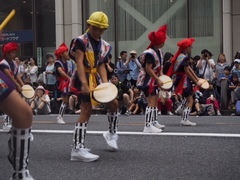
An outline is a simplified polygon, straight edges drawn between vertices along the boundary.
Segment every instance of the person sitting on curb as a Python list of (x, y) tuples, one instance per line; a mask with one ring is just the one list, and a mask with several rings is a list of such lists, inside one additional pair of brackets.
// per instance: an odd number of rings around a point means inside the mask
[(31, 107), (33, 111), (34, 116), (35, 115), (37, 114), (42, 115), (46, 115), (50, 114), (51, 111), (50, 106), (50, 99), (43, 86), (39, 86), (36, 88), (35, 95), (35, 96), (31, 103)]

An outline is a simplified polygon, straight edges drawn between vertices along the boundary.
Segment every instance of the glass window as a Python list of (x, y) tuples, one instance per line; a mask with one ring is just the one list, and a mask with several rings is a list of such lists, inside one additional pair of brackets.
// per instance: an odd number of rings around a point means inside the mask
[[(163, 49), (164, 52), (170, 52), (174, 54), (178, 50), (177, 42), (184, 38), (191, 37), (196, 39), (194, 46), (192, 55), (196, 55), (200, 54), (201, 50), (206, 48), (214, 54), (219, 54), (222, 40), (221, 35), (221, 26), (222, 22), (221, 17), (221, 0), (163, 0), (105, 0), (100, 0), (96, 2), (95, 0), (89, 0), (88, 8), (89, 14), (94, 11), (99, 10), (104, 12), (109, 16), (110, 28), (104, 35), (105, 39), (111, 43), (112, 45), (116, 47), (116, 52), (115, 56), (117, 57), (122, 50), (130, 51), (134, 49), (139, 54), (145, 50), (149, 43), (148, 36), (149, 32), (157, 30), (161, 25), (167, 24), (168, 26), (167, 34), (168, 38)], [(113, 25), (115, 19), (117, 19), (116, 24), (116, 30)]]

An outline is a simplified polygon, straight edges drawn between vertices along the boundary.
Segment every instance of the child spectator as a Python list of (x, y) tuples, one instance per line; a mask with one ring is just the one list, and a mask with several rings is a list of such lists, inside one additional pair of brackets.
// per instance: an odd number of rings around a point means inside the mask
[(219, 101), (216, 99), (220, 99), (218, 98), (220, 97), (217, 91), (214, 87), (212, 83), (210, 81), (209, 83), (209, 89), (205, 90), (204, 89), (203, 95), (203, 99), (206, 99), (206, 104), (212, 104), (214, 105), (214, 109), (217, 115), (220, 116), (221, 116), (220, 109)]
[(136, 87), (134, 87), (133, 90), (134, 95), (132, 96), (134, 96), (133, 99), (132, 104), (130, 106), (128, 111), (132, 114), (134, 115), (138, 113), (139, 111), (139, 106), (138, 101), (141, 97), (139, 89)]
[(162, 89), (159, 93), (158, 104), (158, 115), (161, 115), (163, 109), (166, 109), (167, 110), (167, 114), (169, 115), (173, 115), (171, 111), (173, 106), (173, 105), (172, 101), (170, 97), (171, 97), (171, 92), (163, 90)]

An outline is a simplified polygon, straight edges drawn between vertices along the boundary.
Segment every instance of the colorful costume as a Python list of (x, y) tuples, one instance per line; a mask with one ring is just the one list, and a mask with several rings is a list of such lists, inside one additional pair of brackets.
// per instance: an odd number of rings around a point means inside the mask
[[(140, 61), (142, 64), (142, 68), (139, 73), (137, 83), (136, 83), (138, 88), (142, 89), (146, 97), (155, 96), (154, 98), (158, 99), (157, 98), (158, 90), (159, 88), (157, 82), (154, 77), (151, 76), (147, 73), (146, 72), (145, 67), (146, 69), (146, 64), (151, 64), (153, 72), (158, 76), (160, 75), (161, 70), (163, 62), (163, 54), (161, 49), (156, 49), (156, 47), (163, 44), (166, 40), (166, 36), (167, 26), (165, 25), (158, 29), (158, 31), (154, 32), (154, 31), (149, 33), (148, 37), (151, 42), (147, 49), (147, 50), (144, 51), (140, 57)], [(157, 104), (153, 106), (155, 107), (148, 106), (146, 107), (145, 114), (145, 126), (143, 132), (161, 132), (162, 130), (165, 126), (158, 123), (158, 115), (157, 117), (158, 109)]]

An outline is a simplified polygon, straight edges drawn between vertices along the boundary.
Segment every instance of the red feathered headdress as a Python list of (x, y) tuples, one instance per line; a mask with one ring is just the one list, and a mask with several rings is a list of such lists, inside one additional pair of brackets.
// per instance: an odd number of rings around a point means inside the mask
[(68, 48), (65, 43), (62, 43), (59, 47), (55, 52), (56, 53), (54, 53), (57, 59), (60, 59), (60, 57), (64, 52), (68, 51)]
[(159, 45), (165, 42), (167, 37), (166, 38), (167, 25), (164, 25), (158, 29), (159, 30), (155, 32), (153, 31), (149, 33), (148, 38), (151, 42), (147, 49), (152, 47), (156, 45)]
[(11, 43), (7, 43), (7, 44), (2, 46), (2, 53), (4, 57), (7, 53), (8, 53), (12, 51), (17, 51), (18, 50), (18, 46), (17, 43), (13, 42), (9, 42)]
[(174, 65), (178, 56), (180, 55), (182, 51), (188, 47), (192, 46), (192, 45), (195, 40), (194, 38), (187, 38), (185, 39), (184, 39), (177, 43), (177, 44), (179, 47), (178, 51), (176, 53), (172, 59), (171, 61), (171, 65), (167, 73), (167, 76), (171, 77), (173, 75)]

